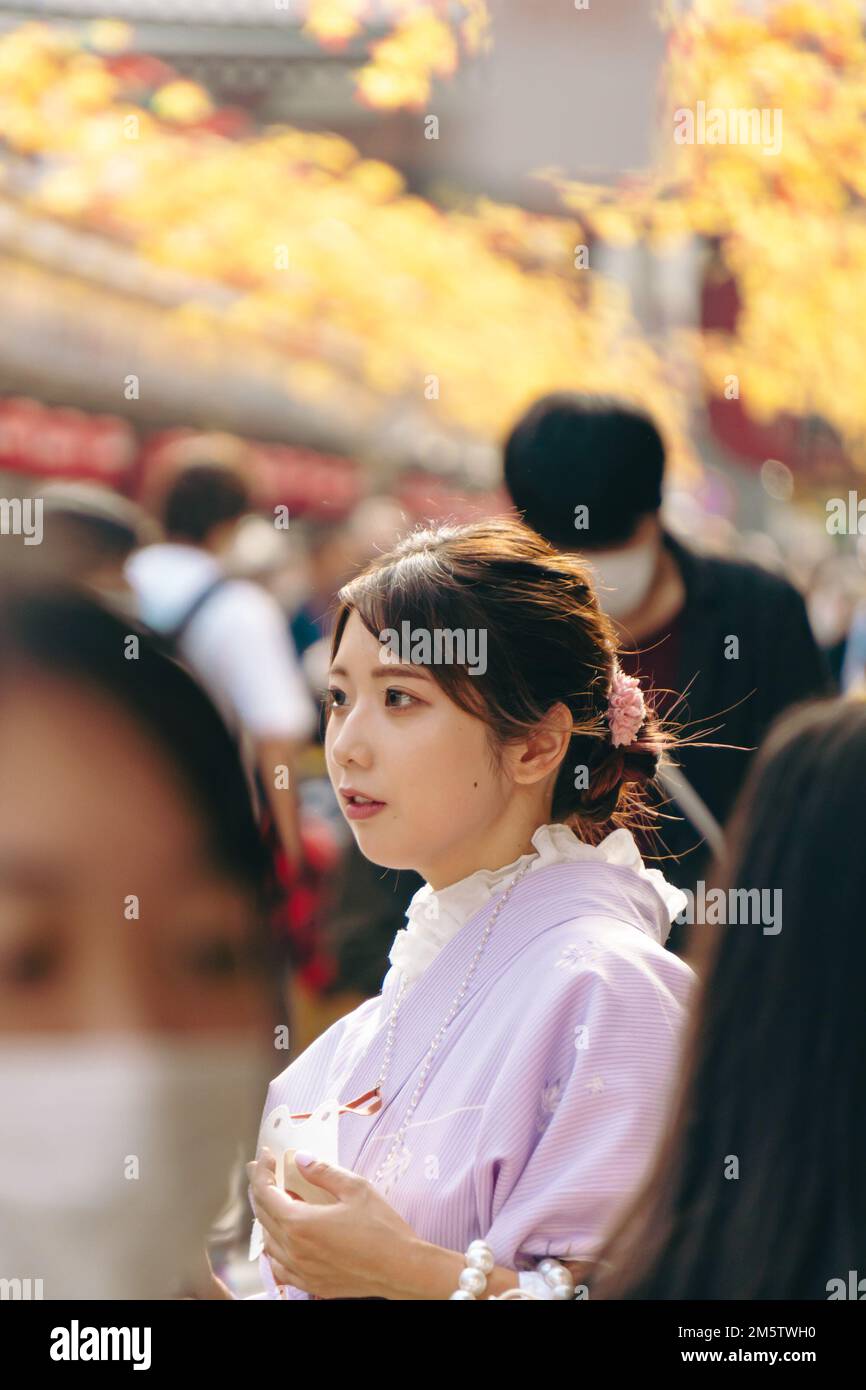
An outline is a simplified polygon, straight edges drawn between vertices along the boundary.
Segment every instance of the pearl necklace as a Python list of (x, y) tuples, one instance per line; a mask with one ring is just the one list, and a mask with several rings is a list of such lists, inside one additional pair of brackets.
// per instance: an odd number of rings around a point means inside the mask
[[(516, 885), (531, 866), (532, 859), (514, 877), (495, 907), (464, 979), (443, 1022), (432, 1039), (420, 1073), (419, 1079), (402, 1123), (396, 1135), (390, 1151), (371, 1181), (376, 1185), (384, 1178), (389, 1179), (384, 1191), (389, 1191), (399, 1175), (395, 1170), (397, 1163), (396, 1156), (403, 1145), (403, 1140), (425, 1085), (430, 1068), (443, 1036), (459, 1008), (488, 940), (495, 920)], [(381, 1098), (383, 1084), (387, 1076), (395, 1037), (397, 1016), (407, 987), (407, 981), (404, 977), (390, 1014), (388, 1032), (382, 1068), (376, 1087)]]

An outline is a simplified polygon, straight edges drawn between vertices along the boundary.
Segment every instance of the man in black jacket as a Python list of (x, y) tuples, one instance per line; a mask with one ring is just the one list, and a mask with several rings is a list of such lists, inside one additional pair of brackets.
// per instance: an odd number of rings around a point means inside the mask
[[(539, 400), (514, 427), (505, 445), (505, 480), (513, 502), (528, 523), (556, 547), (584, 553), (597, 574), (600, 602), (616, 623), (625, 653), (622, 667), (655, 690), (658, 713), (686, 726), (681, 732), (734, 747), (681, 747), (676, 759), (698, 799), (689, 818), (662, 821), (656, 854), (676, 856), (656, 861), (670, 880), (691, 890), (708, 871), (710, 851), (700, 828), (706, 808), (720, 824), (727, 818), (753, 752), (773, 719), (792, 702), (832, 691), (830, 676), (812, 633), (802, 597), (789, 582), (754, 565), (697, 554), (665, 531), (659, 517), (665, 459), (662, 438), (649, 418), (612, 400), (562, 393)], [(681, 815), (685, 800), (664, 809)], [(675, 928), (671, 938), (676, 950), (683, 937)]]

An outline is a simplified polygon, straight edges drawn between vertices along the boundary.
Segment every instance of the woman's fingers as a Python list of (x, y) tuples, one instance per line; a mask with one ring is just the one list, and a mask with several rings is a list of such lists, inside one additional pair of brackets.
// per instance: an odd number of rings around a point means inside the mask
[(303, 1288), (301, 1271), (286, 1261), (286, 1255), (276, 1250), (266, 1242), (264, 1249), (269, 1260), (274, 1279), (279, 1283), (284, 1283)]
[(246, 1163), (247, 1176), (251, 1183), (257, 1182), (262, 1185), (276, 1186), (276, 1160), (269, 1150), (263, 1149), (257, 1159)]
[(275, 1182), (275, 1159), (268, 1149), (263, 1149), (257, 1159), (248, 1163), (246, 1168), (257, 1216), (263, 1231), (263, 1249), (269, 1259), (276, 1282), (304, 1288), (302, 1272), (292, 1264), (292, 1255), (289, 1238), (293, 1207), (305, 1205), (282, 1190)]
[(247, 1164), (246, 1169), (252, 1197), (257, 1211), (271, 1203), (273, 1198), (286, 1195), (277, 1184), (272, 1170), (256, 1160)]
[(266, 1236), (282, 1248), (287, 1247), (288, 1234), (285, 1223), (262, 1206), (257, 1208), (257, 1216)]

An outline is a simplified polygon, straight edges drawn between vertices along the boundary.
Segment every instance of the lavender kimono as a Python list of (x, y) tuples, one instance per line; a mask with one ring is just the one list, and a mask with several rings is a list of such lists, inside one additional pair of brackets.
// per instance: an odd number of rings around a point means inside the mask
[[(611, 1218), (636, 1189), (664, 1127), (666, 1104), (677, 1071), (681, 1030), (693, 976), (687, 965), (660, 945), (669, 930), (669, 914), (652, 884), (627, 867), (594, 861), (549, 864), (519, 881), (497, 919), (467, 992), (439, 1047), (404, 1140), (388, 1199), (419, 1237), (461, 1252), (475, 1237), (487, 1240), (499, 1265), (522, 1270), (546, 1254), (573, 1259), (593, 1258)], [(496, 899), (470, 917), (409, 990), (400, 1009), (382, 1108), (373, 1116), (343, 1112), (336, 1135), (339, 1164), (371, 1179), (386, 1158), (409, 1105), (425, 1056), (469, 968)], [(263, 1116), (284, 1104), (293, 1114), (312, 1112), (328, 1097), (345, 1102), (375, 1088), (382, 1064), (390, 1011), (401, 976), (392, 966), (380, 994), (334, 1024), (270, 1084)], [(266, 1256), (259, 1265), (270, 1296), (278, 1296)]]

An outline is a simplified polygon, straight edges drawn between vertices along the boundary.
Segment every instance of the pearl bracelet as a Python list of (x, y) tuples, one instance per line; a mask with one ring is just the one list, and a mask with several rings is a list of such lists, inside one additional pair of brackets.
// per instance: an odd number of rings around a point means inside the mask
[[(496, 1265), (491, 1247), (481, 1240), (474, 1240), (469, 1246), (464, 1255), (466, 1265), (459, 1278), (457, 1290), (449, 1296), (449, 1300), (461, 1301), (476, 1300), (482, 1297), (487, 1287), (487, 1277)], [(559, 1261), (551, 1257), (540, 1260), (537, 1271), (550, 1291), (549, 1297), (557, 1301), (573, 1300), (575, 1292), (575, 1283), (571, 1271)], [(539, 1296), (518, 1289), (508, 1291), (500, 1296), (501, 1300), (535, 1299)], [(491, 1294), (488, 1300), (501, 1301)]]
[(484, 1241), (476, 1240), (471, 1242), (464, 1255), (466, 1266), (460, 1274), (457, 1290), (450, 1295), (450, 1299), (459, 1301), (476, 1300), (482, 1296), (487, 1286), (487, 1277), (496, 1265), (492, 1250)]
[(575, 1285), (574, 1278), (570, 1270), (559, 1261), (551, 1257), (546, 1257), (540, 1261), (537, 1269), (551, 1290), (551, 1295), (554, 1300), (572, 1300), (575, 1295)]

